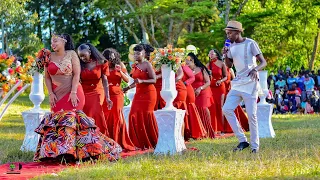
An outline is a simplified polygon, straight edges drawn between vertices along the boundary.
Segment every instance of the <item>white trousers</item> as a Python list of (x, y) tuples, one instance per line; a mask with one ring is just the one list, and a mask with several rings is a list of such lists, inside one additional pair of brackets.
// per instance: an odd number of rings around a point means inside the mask
[(228, 94), (224, 105), (222, 110), (232, 129), (239, 141), (240, 142), (247, 142), (247, 139), (236, 116), (234, 111), (239, 104), (243, 100), (245, 104), (246, 111), (249, 119), (250, 139), (251, 147), (253, 149), (259, 149), (259, 136), (258, 132), (257, 111), (257, 100), (258, 96), (257, 93), (254, 95), (234, 90), (231, 90)]

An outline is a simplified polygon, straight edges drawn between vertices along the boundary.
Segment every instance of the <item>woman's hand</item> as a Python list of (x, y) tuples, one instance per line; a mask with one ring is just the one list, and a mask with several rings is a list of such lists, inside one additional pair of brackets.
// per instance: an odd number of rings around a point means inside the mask
[(121, 66), (118, 64), (115, 65), (115, 70), (120, 71), (121, 71)]
[(134, 79), (134, 83), (139, 84), (143, 83), (143, 80), (136, 78), (138, 79)]
[(249, 73), (248, 76), (250, 76), (253, 81), (258, 81), (258, 71), (256, 69), (252, 69)]
[(50, 93), (49, 96), (49, 102), (51, 106), (51, 107), (55, 107), (57, 99), (56, 95), (54, 93)]
[(112, 106), (113, 108), (113, 103), (110, 98), (106, 98), (106, 102), (107, 104), (108, 110), (111, 110)]
[(77, 107), (78, 106), (78, 102), (80, 102), (79, 98), (78, 98), (76, 93), (71, 92), (68, 99), (68, 103), (71, 99), (71, 102), (73, 107)]
[(216, 86), (220, 86), (222, 82), (223, 81), (219, 80), (216, 82)]
[(201, 88), (201, 87), (197, 88), (195, 91), (195, 95), (196, 97), (200, 95), (198, 94), (200, 94), (202, 89)]

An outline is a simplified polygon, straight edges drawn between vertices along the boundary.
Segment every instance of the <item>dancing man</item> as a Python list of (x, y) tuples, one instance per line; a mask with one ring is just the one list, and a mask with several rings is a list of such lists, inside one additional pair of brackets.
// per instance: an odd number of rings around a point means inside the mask
[[(267, 64), (260, 49), (255, 41), (251, 39), (240, 36), (243, 31), (241, 23), (236, 21), (229, 21), (225, 30), (228, 38), (232, 43), (229, 48), (225, 47), (223, 51), (225, 57), (226, 65), (230, 68), (235, 64), (236, 72), (236, 76), (231, 83), (231, 90), (227, 96), (226, 101), (223, 107), (223, 112), (240, 143), (233, 151), (240, 151), (246, 148), (250, 145), (247, 141), (247, 139), (244, 133), (234, 112), (236, 108), (243, 99), (249, 119), (249, 123), (251, 146), (251, 153), (257, 153), (259, 149), (259, 141), (257, 117), (257, 103), (259, 83), (258, 71), (264, 68)], [(256, 63), (256, 58), (260, 63), (258, 66)]]

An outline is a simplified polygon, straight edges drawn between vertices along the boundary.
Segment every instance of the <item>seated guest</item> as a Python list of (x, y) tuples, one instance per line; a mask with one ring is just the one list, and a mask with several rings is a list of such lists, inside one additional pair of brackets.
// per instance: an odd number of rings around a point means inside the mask
[(285, 114), (288, 113), (289, 109), (287, 105), (286, 106), (284, 101), (282, 101), (280, 107), (279, 111), (281, 114)]
[(290, 100), (289, 103), (289, 108), (288, 106), (290, 113), (295, 114), (297, 113), (297, 109), (298, 110), (296, 105), (294, 105)]

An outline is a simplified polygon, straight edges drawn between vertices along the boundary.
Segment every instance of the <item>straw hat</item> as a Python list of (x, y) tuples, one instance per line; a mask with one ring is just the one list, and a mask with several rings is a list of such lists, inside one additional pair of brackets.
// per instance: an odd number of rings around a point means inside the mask
[(242, 25), (240, 22), (236, 21), (229, 21), (226, 28), (223, 30), (231, 30), (243, 32), (244, 28), (243, 30)]

